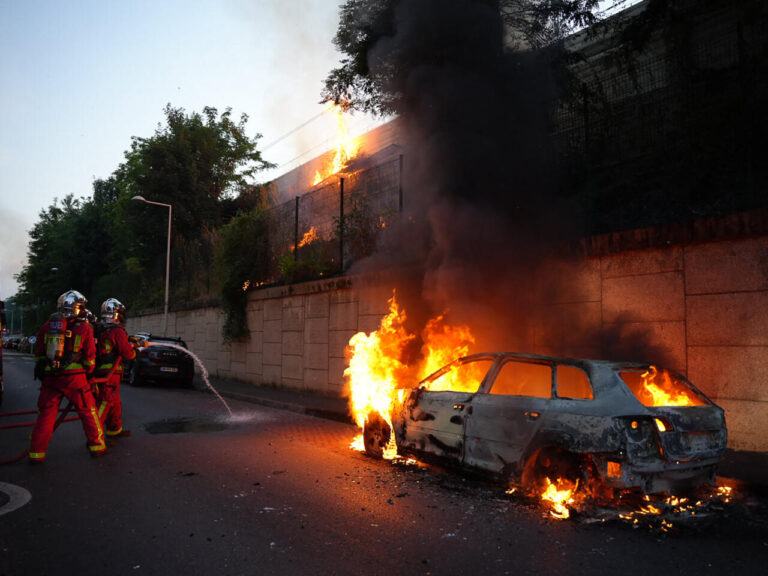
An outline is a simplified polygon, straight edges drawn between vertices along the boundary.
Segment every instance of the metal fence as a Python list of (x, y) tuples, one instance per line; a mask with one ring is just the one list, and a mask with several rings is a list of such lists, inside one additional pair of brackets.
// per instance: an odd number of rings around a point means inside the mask
[(262, 282), (269, 284), (280, 281), (296, 281), (338, 273), (349, 267), (352, 262), (367, 255), (373, 250), (378, 234), (402, 209), (402, 157), (375, 166), (339, 177), (285, 203), (269, 209), (266, 214), (268, 225), (271, 256), (270, 268)]
[(698, 16), (682, 30), (661, 30), (640, 53), (613, 49), (572, 69), (582, 88), (570, 101), (557, 103), (552, 114), (554, 144), (571, 193), (585, 199), (584, 212), (590, 219), (590, 233), (657, 224), (666, 221), (750, 209), (760, 202), (759, 182), (766, 177), (756, 158), (757, 142), (766, 123), (768, 22), (763, 19), (745, 22), (727, 7)]

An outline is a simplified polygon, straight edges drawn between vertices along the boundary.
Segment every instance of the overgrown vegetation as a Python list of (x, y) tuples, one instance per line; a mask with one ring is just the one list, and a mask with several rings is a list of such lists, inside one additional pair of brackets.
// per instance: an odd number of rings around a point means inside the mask
[(263, 209), (237, 215), (220, 230), (220, 245), (216, 253), (216, 267), (221, 279), (221, 307), (226, 315), (224, 327), (224, 340), (229, 341), (243, 339), (249, 336), (246, 307), (248, 290), (252, 284), (257, 285), (267, 276), (270, 256), (268, 229)]

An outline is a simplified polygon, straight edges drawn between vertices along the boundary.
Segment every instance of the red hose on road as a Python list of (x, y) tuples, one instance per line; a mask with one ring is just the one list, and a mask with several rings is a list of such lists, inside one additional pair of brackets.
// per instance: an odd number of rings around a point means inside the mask
[[(54, 431), (63, 421), (70, 421), (79, 419), (79, 417), (66, 418), (67, 414), (68, 414), (72, 407), (72, 403), (70, 401), (67, 406), (60, 412), (62, 412), (56, 421), (54, 425)], [(0, 466), (17, 462), (27, 457), (28, 453), (28, 449), (25, 449), (22, 453), (15, 457), (8, 459), (4, 460), (0, 460)]]

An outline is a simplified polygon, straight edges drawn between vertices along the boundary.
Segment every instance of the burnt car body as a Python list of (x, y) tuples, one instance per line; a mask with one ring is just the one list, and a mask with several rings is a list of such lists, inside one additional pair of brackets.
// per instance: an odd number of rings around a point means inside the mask
[(175, 337), (154, 335), (149, 333), (138, 333), (133, 336), (145, 344), (136, 348), (136, 359), (126, 363), (123, 372), (123, 381), (134, 386), (140, 386), (151, 382), (158, 383), (165, 382), (191, 386), (194, 376), (194, 361), (187, 353), (175, 347), (187, 348), (186, 344), (181, 338)]
[[(417, 389), (406, 391), (391, 417), (398, 453), (426, 459), (435, 458), (526, 485), (541, 476), (561, 475), (570, 471), (596, 479), (603, 486), (615, 489), (639, 489), (649, 494), (714, 483), (716, 467), (726, 451), (727, 434), (724, 412), (682, 376), (650, 365), (508, 353), (469, 355), (450, 364), (423, 380)], [(661, 405), (645, 397), (648, 391), (639, 389), (640, 384), (658, 375), (657, 381), (684, 398), (686, 405)], [(376, 438), (388, 440), (389, 429), (378, 431), (374, 417), (364, 437), (367, 451), (376, 453)]]

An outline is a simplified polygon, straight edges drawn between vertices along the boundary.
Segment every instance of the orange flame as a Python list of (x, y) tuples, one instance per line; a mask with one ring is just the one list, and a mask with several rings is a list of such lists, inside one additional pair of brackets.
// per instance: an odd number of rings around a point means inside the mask
[(301, 240), (298, 244), (299, 248), (303, 247), (313, 242), (319, 238), (317, 231), (315, 226), (311, 226), (311, 227), (303, 236)]
[(347, 349), (349, 364), (344, 373), (350, 387), (350, 408), (357, 424), (362, 428), (369, 414), (377, 411), (391, 426), (391, 416), (396, 396), (397, 385), (408, 372), (408, 367), (400, 361), (405, 347), (414, 337), (406, 331), (404, 325), (406, 318), (405, 312), (401, 311), (394, 295), (389, 301), (389, 314), (382, 319), (379, 329), (369, 334), (360, 331), (350, 339)]
[[(474, 340), (468, 327), (446, 325), (443, 314), (429, 321), (422, 334), (423, 344), (421, 351), (423, 359), (417, 366), (409, 366), (402, 361), (404, 350), (415, 337), (405, 329), (406, 313), (398, 305), (394, 294), (389, 301), (389, 313), (382, 319), (379, 329), (369, 334), (362, 332), (355, 334), (350, 340), (347, 349), (348, 367), (344, 372), (350, 391), (350, 411), (361, 429), (371, 414), (378, 413), (392, 427), (392, 415), (396, 406), (404, 397), (407, 384), (414, 386), (423, 378), (456, 358), (467, 355), (470, 347)], [(447, 389), (444, 384), (460, 387), (460, 383), (441, 378), (441, 389)], [(396, 451), (393, 435), (385, 456)], [(362, 439), (358, 438), (352, 444), (353, 449), (363, 449)]]
[(358, 140), (350, 136), (343, 105), (329, 102), (327, 109), (335, 115), (336, 123), (336, 144), (334, 157), (323, 170), (317, 170), (312, 185), (316, 185), (331, 176), (338, 173), (347, 167), (348, 163), (357, 156), (360, 146)]
[(550, 508), (550, 514), (554, 517), (560, 519), (567, 519), (570, 515), (570, 510), (569, 506), (575, 502), (574, 496), (577, 486), (569, 481), (559, 478), (553, 483), (548, 477), (545, 478), (546, 486), (541, 496), (542, 501), (548, 504)]
[(667, 370), (663, 370), (659, 371), (655, 366), (650, 366), (648, 370), (641, 375), (645, 393), (650, 399), (650, 406), (696, 406), (706, 404), (690, 390), (676, 383)]

